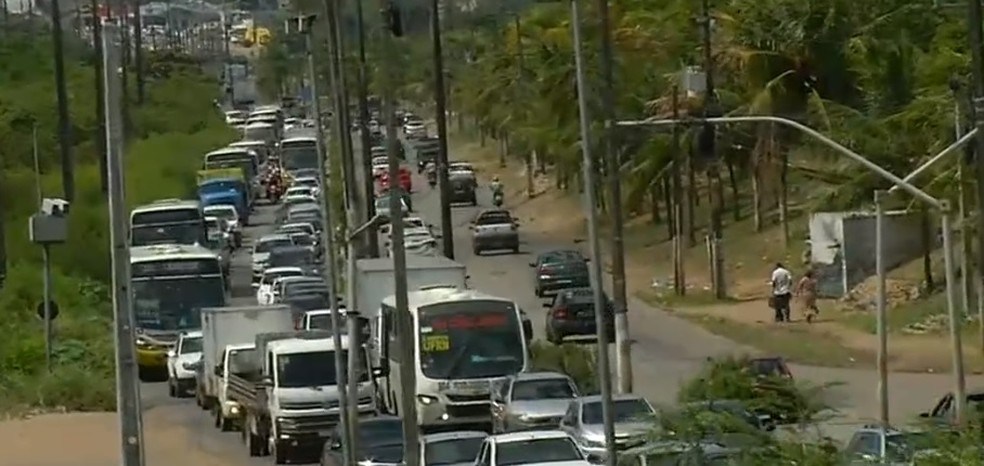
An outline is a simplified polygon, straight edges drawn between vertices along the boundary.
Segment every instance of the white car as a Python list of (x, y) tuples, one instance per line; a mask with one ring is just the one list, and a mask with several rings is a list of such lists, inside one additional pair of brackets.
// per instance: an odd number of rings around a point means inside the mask
[(426, 127), (422, 121), (411, 121), (406, 123), (403, 127), (403, 132), (407, 138), (419, 138), (423, 137), (427, 135)]
[(269, 268), (264, 271), (260, 280), (257, 284), (256, 298), (258, 305), (268, 305), (272, 304), (274, 300), (273, 285), (277, 279), (290, 276), (304, 276), (304, 270), (298, 267), (274, 267)]
[(274, 248), (293, 246), (293, 242), (289, 235), (281, 234), (272, 234), (260, 237), (254, 244), (252, 252), (252, 280), (254, 283), (259, 281), (266, 267), (271, 252)]
[(196, 378), (196, 366), (200, 363), (202, 356), (202, 343), (203, 335), (201, 331), (184, 332), (179, 336), (174, 349), (170, 350), (167, 355), (168, 385), (168, 392), (171, 397), (184, 397), (195, 388)]
[[(422, 218), (415, 216), (408, 216), (403, 218), (403, 222), (405, 234), (407, 230), (417, 228), (429, 228), (426, 223)], [(380, 233), (387, 236), (391, 236), (391, 224), (387, 224), (380, 227)]]
[(534, 430), (488, 436), (484, 441), (474, 462), (475, 466), (526, 465), (579, 466), (588, 466), (593, 462), (600, 462), (595, 458), (590, 462), (567, 433), (559, 430)]
[(372, 159), (372, 173), (374, 177), (380, 177), (388, 171), (388, 158), (385, 156), (377, 156)]
[(453, 431), (455, 432), (436, 433), (420, 436), (420, 466), (439, 466), (468, 465), (473, 464), (475, 459), (481, 448), (484, 439), (488, 437), (487, 433), (479, 431)]
[(318, 199), (310, 195), (302, 195), (298, 194), (291, 196), (285, 196), (283, 199), (283, 205), (289, 206), (298, 204), (311, 203), (318, 204)]
[[(332, 330), (331, 319), (331, 309), (321, 309), (317, 310), (306, 311), (303, 316), (300, 329), (307, 330)], [(344, 307), (339, 307), (339, 322), (342, 326), (342, 331), (345, 335), (345, 319), (346, 311)]]
[(292, 182), (292, 187), (300, 187), (305, 186), (311, 188), (311, 195), (316, 197), (320, 195), (321, 190), (319, 181), (316, 177), (306, 176), (295, 178)]
[(314, 197), (314, 192), (312, 188), (308, 186), (295, 186), (297, 185), (289, 187), (285, 193), (285, 197), (288, 198), (299, 196)]

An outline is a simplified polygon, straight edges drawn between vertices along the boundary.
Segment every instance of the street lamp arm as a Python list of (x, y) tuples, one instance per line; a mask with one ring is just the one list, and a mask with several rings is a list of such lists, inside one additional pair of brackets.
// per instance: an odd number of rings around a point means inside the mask
[(749, 116), (740, 116), (718, 117), (695, 119), (658, 119), (652, 118), (641, 120), (628, 120), (615, 122), (617, 126), (631, 127), (642, 126), (662, 126), (683, 124), (698, 122), (715, 124), (724, 123), (758, 123), (767, 122), (780, 124), (797, 129), (811, 136), (830, 148), (863, 165), (874, 172), (917, 198), (926, 202), (935, 208), (942, 210), (943, 206), (940, 201), (921, 190), (907, 181), (900, 178), (861, 155), (808, 126), (787, 118), (769, 115), (753, 115)]

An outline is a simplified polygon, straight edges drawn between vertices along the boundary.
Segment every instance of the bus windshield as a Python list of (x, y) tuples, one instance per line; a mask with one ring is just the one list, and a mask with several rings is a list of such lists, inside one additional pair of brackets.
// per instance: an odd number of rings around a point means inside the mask
[(484, 300), (463, 301), (420, 308), (418, 325), (419, 333), (418, 353), (422, 372), (426, 377), (438, 379), (460, 379), (498, 377), (517, 373), (524, 368), (526, 349), (517, 312), (512, 304), (504, 301)]
[(201, 327), (200, 310), (206, 307), (222, 307), (226, 305), (225, 289), (220, 276), (212, 277), (190, 276), (181, 278), (145, 279), (134, 279), (132, 285), (134, 300), (134, 310), (138, 328), (163, 331), (197, 329)]
[(165, 225), (134, 225), (131, 230), (131, 246), (143, 246), (159, 244), (205, 244), (207, 241), (207, 231), (203, 222), (201, 220), (192, 223)]
[(281, 162), (284, 169), (290, 171), (301, 169), (309, 169), (318, 167), (318, 159), (317, 146), (313, 143), (297, 143), (281, 147)]

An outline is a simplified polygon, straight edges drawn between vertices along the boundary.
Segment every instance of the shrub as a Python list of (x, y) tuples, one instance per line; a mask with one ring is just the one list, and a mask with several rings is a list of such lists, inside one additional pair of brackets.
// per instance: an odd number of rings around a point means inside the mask
[(531, 346), (533, 370), (552, 371), (568, 374), (577, 385), (581, 393), (589, 394), (596, 393), (599, 389), (596, 354), (590, 347), (571, 343), (556, 345), (536, 340)]
[(809, 387), (800, 385), (789, 379), (776, 376), (765, 377), (756, 375), (748, 371), (748, 358), (743, 356), (708, 360), (698, 376), (684, 384), (679, 393), (679, 401), (690, 402), (714, 400), (734, 400), (743, 402), (752, 411), (769, 415), (777, 420), (791, 422), (806, 422), (813, 421), (819, 413), (829, 410), (822, 400), (822, 393), (827, 387)]

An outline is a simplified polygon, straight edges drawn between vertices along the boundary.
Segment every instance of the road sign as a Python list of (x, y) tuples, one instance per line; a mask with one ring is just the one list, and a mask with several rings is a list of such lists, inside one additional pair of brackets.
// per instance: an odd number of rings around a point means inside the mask
[[(55, 301), (51, 300), (50, 303), (50, 316), (51, 320), (55, 320), (59, 314), (59, 307)], [(43, 301), (37, 305), (36, 311), (39, 319), (44, 320), (45, 316), (45, 307)]]

